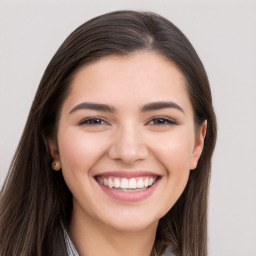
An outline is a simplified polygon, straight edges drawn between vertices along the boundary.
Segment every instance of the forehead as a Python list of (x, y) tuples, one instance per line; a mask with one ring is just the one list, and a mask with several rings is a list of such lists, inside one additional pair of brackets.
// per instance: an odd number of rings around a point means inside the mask
[(69, 102), (76, 101), (99, 101), (105, 103), (110, 103), (123, 104), (129, 100), (135, 103), (141, 101), (162, 101), (173, 100), (180, 104), (190, 104), (186, 86), (186, 81), (184, 76), (177, 66), (172, 62), (160, 54), (152, 52), (141, 52), (123, 56), (118, 56), (114, 55), (103, 58), (81, 68), (74, 76), (71, 86), (68, 98)]

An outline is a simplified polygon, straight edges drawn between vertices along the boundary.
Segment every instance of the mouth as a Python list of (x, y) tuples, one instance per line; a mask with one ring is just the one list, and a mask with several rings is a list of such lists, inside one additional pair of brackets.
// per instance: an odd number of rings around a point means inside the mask
[(117, 172), (115, 173), (106, 173), (103, 175), (98, 175), (94, 177), (96, 181), (102, 190), (109, 196), (115, 199), (122, 201), (134, 202), (143, 200), (149, 197), (155, 190), (161, 178), (162, 177), (154, 174), (144, 173), (133, 173)]
[(142, 190), (150, 188), (157, 180), (158, 178), (157, 176), (147, 177), (126, 178), (122, 177), (106, 177), (98, 176), (100, 177), (96, 177), (97, 181), (101, 184), (111, 189), (114, 189), (119, 191), (132, 192), (142, 191)]

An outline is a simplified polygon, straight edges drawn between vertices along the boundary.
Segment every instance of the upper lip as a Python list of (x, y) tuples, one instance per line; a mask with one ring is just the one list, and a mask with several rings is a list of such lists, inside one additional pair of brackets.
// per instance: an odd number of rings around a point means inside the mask
[(162, 176), (159, 174), (154, 172), (148, 171), (133, 171), (121, 170), (117, 170), (115, 171), (109, 171), (105, 172), (95, 175), (95, 177), (115, 177), (128, 178), (132, 178), (150, 176)]

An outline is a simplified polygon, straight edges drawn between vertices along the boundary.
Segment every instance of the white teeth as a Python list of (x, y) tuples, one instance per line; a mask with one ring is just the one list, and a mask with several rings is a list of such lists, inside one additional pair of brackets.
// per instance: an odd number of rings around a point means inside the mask
[(123, 188), (129, 188), (129, 184), (128, 179), (124, 178), (122, 178), (121, 181), (120, 187)]
[(144, 184), (145, 187), (148, 187), (149, 185), (149, 180), (147, 179), (145, 179)]
[(110, 178), (108, 180), (108, 187), (111, 188), (114, 186), (113, 180)]
[(115, 178), (114, 181), (114, 186), (115, 188), (119, 188), (120, 186), (120, 180), (117, 178)]
[(141, 177), (137, 182), (137, 186), (136, 184), (137, 188), (143, 188), (144, 187), (144, 183)]
[(129, 181), (129, 189), (136, 189), (136, 179), (135, 178), (131, 178)]
[(116, 177), (117, 178), (111, 177), (106, 178), (104, 177), (98, 177), (98, 182), (110, 188), (113, 188), (125, 191), (138, 191), (142, 189), (144, 189), (150, 186), (152, 186), (152, 184), (156, 182), (157, 178), (158, 177), (149, 177), (133, 178), (129, 178), (131, 179)]

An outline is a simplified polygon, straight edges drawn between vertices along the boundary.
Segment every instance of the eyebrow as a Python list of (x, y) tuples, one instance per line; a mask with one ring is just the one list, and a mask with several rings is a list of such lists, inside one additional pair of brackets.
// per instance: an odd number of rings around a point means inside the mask
[(84, 102), (76, 106), (71, 110), (69, 114), (70, 114), (78, 110), (85, 109), (95, 110), (100, 111), (106, 112), (113, 113), (117, 112), (117, 109), (114, 107), (106, 104), (92, 103), (88, 102)]
[(141, 112), (146, 112), (151, 111), (158, 110), (166, 108), (173, 108), (178, 110), (184, 113), (185, 114), (184, 110), (176, 103), (174, 102), (168, 102), (158, 101), (160, 102), (155, 102), (144, 105), (141, 109)]
[[(95, 103), (88, 102), (84, 102), (76, 106), (71, 110), (69, 114), (70, 114), (78, 110), (87, 109), (101, 111), (106, 112), (113, 113), (117, 112), (117, 109), (113, 106), (105, 104)], [(154, 102), (146, 104), (139, 110), (142, 112), (146, 112), (163, 109), (168, 108), (173, 108), (178, 110), (184, 113), (185, 114), (184, 110), (176, 103), (174, 102), (169, 102), (157, 101), (159, 102)]]

